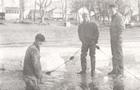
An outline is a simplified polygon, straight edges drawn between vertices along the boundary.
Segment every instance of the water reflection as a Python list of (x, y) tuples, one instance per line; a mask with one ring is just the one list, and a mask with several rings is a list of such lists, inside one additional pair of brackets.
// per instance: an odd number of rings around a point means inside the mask
[(83, 74), (79, 77), (81, 77), (81, 81), (80, 86), (82, 90), (88, 90), (88, 82), (87, 75), (85, 74)]
[(124, 90), (124, 83), (122, 78), (115, 78), (117, 79), (113, 79), (113, 90)]
[(92, 90), (99, 90), (95, 83), (91, 82), (89, 85), (89, 89)]
[(48, 89), (51, 90), (124, 90), (124, 83), (122, 78), (119, 78), (109, 77), (105, 75), (101, 75), (97, 74), (97, 76), (92, 78), (91, 77), (89, 73), (80, 75), (74, 74), (76, 73), (68, 72), (64, 72), (66, 73), (61, 72), (58, 72), (51, 74), (51, 76), (47, 76), (45, 82), (46, 80), (46, 86), (45, 84), (46, 89), (41, 89), (44, 90)]
[[(80, 86), (82, 90), (98, 90), (98, 88), (94, 81), (91, 81), (95, 79), (89, 80), (87, 79), (89, 79), (86, 74), (82, 74), (84, 75), (81, 75), (81, 85)], [(90, 80), (90, 84), (89, 82)]]
[[(52, 73), (50, 76), (45, 75), (43, 76), (43, 82), (45, 83), (41, 85), (41, 90), (124, 90), (124, 81), (125, 79), (124, 80), (122, 78), (112, 78), (112, 77), (108, 77), (108, 76), (101, 76), (99, 77), (99, 74), (97, 74), (97, 77), (93, 78), (90, 77), (90, 74), (87, 73), (88, 74), (78, 75), (73, 73), (68, 73), (68, 72), (64, 73), (63, 72), (54, 72), (54, 73)], [(5, 86), (4, 87), (8, 88), (8, 89), (2, 89), (2, 90), (24, 90), (24, 89), (19, 89), (20, 88), (22, 87), (19, 84), (16, 83), (20, 83), (21, 84), (21, 82), (19, 82), (19, 80), (17, 79), (17, 77), (23, 77), (19, 75), (22, 75), (21, 73), (18, 73), (18, 74), (14, 72), (11, 73), (6, 73), (7, 72), (3, 73), (4, 76), (3, 77), (5, 77), (5, 78), (0, 78), (3, 79), (3, 82), (4, 80), (8, 80), (9, 79), (9, 82), (7, 81), (5, 82)], [(17, 80), (15, 82), (12, 82), (13, 84), (12, 85), (10, 80), (12, 80), (14, 78), (14, 80)], [(129, 90), (139, 90), (139, 89), (129, 89)], [(14, 86), (17, 86), (17, 87), (12, 87), (14, 83)], [(104, 81), (103, 77), (106, 77)], [(7, 77), (5, 77), (6, 75)], [(19, 86), (17, 86), (18, 84)], [(12, 87), (12, 89), (10, 87)], [(126, 83), (125, 84), (126, 85)], [(10, 77), (11, 77), (11, 78)], [(12, 78), (12, 79), (11, 79)], [(10, 83), (10, 84), (9, 84)], [(4, 84), (3, 84), (4, 85)], [(7, 85), (8, 84), (8, 85)], [(15, 85), (16, 84), (16, 85)], [(10, 85), (11, 85), (11, 86)], [(16, 89), (15, 89), (16, 88)], [(17, 89), (18, 88), (18, 89)], [(128, 89), (127, 89), (128, 90)]]

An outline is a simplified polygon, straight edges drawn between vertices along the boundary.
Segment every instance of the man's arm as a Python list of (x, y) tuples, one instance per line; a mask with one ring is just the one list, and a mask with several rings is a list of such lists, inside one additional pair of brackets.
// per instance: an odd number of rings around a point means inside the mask
[(41, 79), (42, 75), (41, 69), (40, 58), (38, 51), (36, 49), (32, 49), (32, 62), (33, 68), (35, 75), (38, 79)]
[(82, 41), (82, 37), (83, 37), (81, 33), (81, 26), (79, 24), (78, 28), (78, 32), (79, 40)]
[(116, 23), (118, 29), (123, 30), (125, 29), (125, 25), (124, 18), (122, 16), (118, 16), (116, 22)]
[(95, 43), (97, 44), (98, 43), (99, 35), (99, 30), (97, 24), (95, 24), (95, 35), (94, 33), (95, 37)]

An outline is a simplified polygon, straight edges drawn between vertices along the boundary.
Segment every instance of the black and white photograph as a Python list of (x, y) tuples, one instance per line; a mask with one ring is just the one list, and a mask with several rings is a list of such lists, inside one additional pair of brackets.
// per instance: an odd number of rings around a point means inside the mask
[(140, 0), (0, 0), (0, 90), (140, 90)]

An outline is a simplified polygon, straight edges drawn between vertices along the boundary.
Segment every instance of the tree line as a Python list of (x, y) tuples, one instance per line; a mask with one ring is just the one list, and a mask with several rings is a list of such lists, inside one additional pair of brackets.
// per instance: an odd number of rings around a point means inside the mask
[[(80, 8), (85, 7), (90, 11), (94, 12), (95, 19), (104, 23), (107, 19), (108, 22), (110, 20), (109, 9), (109, 5), (112, 3), (114, 3), (118, 5), (119, 9), (119, 11), (123, 14), (125, 18), (130, 19), (132, 19), (134, 10), (133, 9), (131, 4), (136, 3), (138, 4), (138, 1), (140, 0), (70, 0), (72, 1), (71, 4), (71, 13), (77, 13)], [(35, 9), (37, 5), (37, 7), (39, 7), (40, 16), (41, 20), (41, 23), (44, 23), (45, 19), (45, 16), (48, 11), (47, 10), (48, 7), (52, 4), (52, 0), (34, 0), (33, 4), (34, 2), (35, 4)], [(24, 10), (25, 0), (20, 0), (20, 9), (21, 11), (20, 16), (20, 20), (22, 21), (24, 17)], [(65, 7), (66, 3), (65, 2), (69, 0), (61, 0), (63, 8), (62, 7), (62, 12), (64, 12), (63, 15), (64, 16), (66, 17), (66, 15), (64, 15), (66, 12), (66, 8), (68, 7)], [(140, 5), (132, 5), (138, 8), (140, 8)], [(128, 2), (131, 1), (130, 3), (126, 3), (126, 1)], [(129, 19), (128, 22), (130, 21)], [(140, 9), (139, 10), (140, 12)]]

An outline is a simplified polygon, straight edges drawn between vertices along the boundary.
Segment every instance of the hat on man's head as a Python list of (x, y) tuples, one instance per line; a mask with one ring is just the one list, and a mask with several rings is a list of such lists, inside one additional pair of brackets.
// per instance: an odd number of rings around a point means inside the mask
[(43, 34), (39, 33), (35, 36), (35, 40), (37, 40), (43, 42), (45, 41), (45, 36)]
[(110, 3), (109, 8), (116, 8), (119, 7), (115, 4), (111, 4)]

